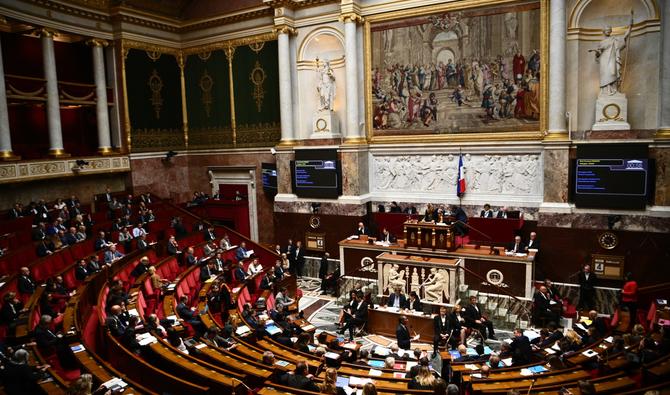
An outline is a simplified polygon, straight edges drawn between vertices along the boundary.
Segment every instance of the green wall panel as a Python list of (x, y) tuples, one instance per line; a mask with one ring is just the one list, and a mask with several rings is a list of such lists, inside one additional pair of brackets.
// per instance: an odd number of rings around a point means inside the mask
[(222, 50), (212, 52), (208, 55), (188, 55), (185, 70), (186, 93), (189, 128), (192, 131), (208, 129), (217, 130), (231, 130), (229, 71), (228, 62)]

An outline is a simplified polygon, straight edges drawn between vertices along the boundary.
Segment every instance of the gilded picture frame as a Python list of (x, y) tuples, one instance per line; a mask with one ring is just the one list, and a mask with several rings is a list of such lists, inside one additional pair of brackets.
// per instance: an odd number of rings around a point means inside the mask
[[(517, 0), (482, 0), (476, 1), (447, 3), (437, 6), (422, 7), (373, 15), (366, 15), (364, 23), (365, 81), (366, 137), (369, 143), (407, 143), (453, 141), (539, 140), (547, 136), (548, 94), (548, 0), (521, 1)], [(534, 16), (540, 19), (539, 34), (536, 42), (540, 59), (537, 82), (541, 88), (537, 94), (539, 113), (535, 122), (523, 122), (523, 127), (518, 127), (513, 121), (502, 127), (477, 127), (475, 122), (459, 131), (456, 121), (456, 128), (448, 127), (436, 123), (436, 127), (424, 127), (422, 115), (430, 118), (429, 102), (434, 96), (425, 79), (420, 83), (416, 83), (416, 66), (414, 70), (415, 89), (405, 89), (404, 98), (398, 97), (401, 88), (395, 88), (395, 83), (403, 78), (392, 79), (391, 73), (399, 68), (388, 62), (384, 64), (387, 68), (383, 73), (379, 72), (380, 59), (372, 57), (380, 53), (379, 34), (373, 40), (373, 32), (396, 29), (430, 23), (435, 25), (431, 29), (446, 27), (444, 31), (449, 31), (451, 26), (457, 25), (458, 21), (453, 21), (458, 17), (471, 18), (478, 13), (489, 14), (503, 14), (515, 9), (522, 10), (534, 10)], [(380, 114), (388, 113), (387, 108), (382, 108), (380, 103), (390, 103), (390, 98), (405, 107), (400, 120), (396, 117), (394, 126), (401, 125), (406, 126), (410, 124), (412, 117), (407, 109), (408, 104), (414, 104), (415, 112), (413, 123), (414, 128), (399, 127), (393, 128), (384, 128)], [(479, 111), (483, 95), (472, 98), (468, 104), (481, 120), (487, 114), (483, 107)], [(449, 97), (453, 108), (454, 84), (445, 82), (440, 95), (442, 99)], [(420, 107), (409, 101), (413, 92), (418, 92)], [(386, 80), (386, 90), (380, 88), (380, 81)], [(434, 56), (436, 51), (433, 49), (431, 62), (436, 64)], [(384, 43), (384, 50), (395, 44)], [(401, 73), (409, 67), (400, 65)], [(444, 114), (448, 109), (443, 109), (437, 114)]]

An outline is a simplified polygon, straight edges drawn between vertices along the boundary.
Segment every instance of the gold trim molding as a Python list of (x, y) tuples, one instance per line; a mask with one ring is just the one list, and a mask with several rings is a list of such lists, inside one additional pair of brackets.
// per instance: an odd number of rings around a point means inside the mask
[[(31, 181), (41, 179), (60, 178), (64, 177), (81, 175), (126, 172), (130, 171), (130, 161), (128, 156), (107, 156), (103, 157), (77, 158), (63, 158), (50, 160), (30, 161), (24, 161), (13, 163), (0, 163), (0, 184)], [(79, 168), (76, 163), (77, 159), (82, 159), (89, 163), (89, 165)]]
[(106, 40), (97, 38), (93, 38), (86, 41), (86, 43), (87, 45), (97, 47), (107, 47), (109, 44), (110, 43)]
[(661, 128), (663, 129), (658, 129), (655, 134), (654, 138), (658, 140), (666, 140), (670, 139), (670, 128)]
[(277, 35), (282, 34), (295, 35), (297, 34), (297, 30), (293, 27), (286, 25), (281, 25), (273, 28), (273, 34)]
[(358, 14), (354, 12), (348, 12), (350, 13), (345, 13), (340, 15), (339, 20), (344, 23), (351, 22), (353, 22), (357, 24), (361, 24), (364, 23), (364, 18)]

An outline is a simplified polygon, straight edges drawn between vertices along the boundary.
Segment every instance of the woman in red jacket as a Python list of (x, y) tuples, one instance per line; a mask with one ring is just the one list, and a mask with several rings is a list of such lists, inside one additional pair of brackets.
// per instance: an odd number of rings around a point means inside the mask
[(625, 277), (626, 281), (622, 289), (621, 296), (621, 305), (627, 307), (630, 315), (630, 320), (629, 327), (631, 327), (635, 324), (637, 316), (638, 287), (637, 283), (633, 278), (632, 272), (628, 272)]

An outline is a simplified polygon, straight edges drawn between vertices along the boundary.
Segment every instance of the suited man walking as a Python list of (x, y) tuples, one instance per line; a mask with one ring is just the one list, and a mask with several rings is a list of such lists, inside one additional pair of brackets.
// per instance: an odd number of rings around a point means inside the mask
[(330, 256), (328, 252), (325, 252), (324, 256), (321, 258), (319, 268), (319, 277), (321, 280), (321, 287), (322, 294), (326, 294), (326, 278), (328, 274), (328, 260), (329, 256)]
[(586, 309), (591, 310), (595, 308), (595, 286), (597, 282), (597, 276), (591, 272), (591, 267), (589, 264), (585, 264), (582, 270), (579, 274), (578, 278), (580, 286), (580, 292), (578, 304), (578, 310)]
[[(396, 336), (398, 347), (405, 350), (411, 350), (411, 342), (412, 338), (409, 329), (408, 320), (406, 316), (402, 315), (399, 319), (399, 323), (396, 329)], [(415, 337), (414, 340), (415, 340), (419, 337)]]

